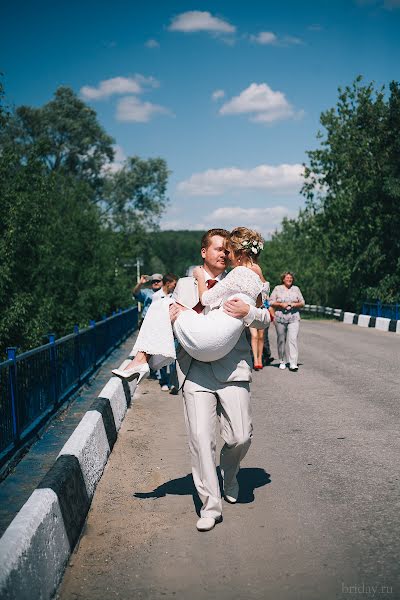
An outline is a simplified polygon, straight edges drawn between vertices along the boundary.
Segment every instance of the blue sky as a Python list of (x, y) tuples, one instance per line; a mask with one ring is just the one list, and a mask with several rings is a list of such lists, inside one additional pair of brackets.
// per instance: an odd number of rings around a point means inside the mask
[(400, 79), (400, 0), (291, 0), (271, 1), (265, 0), (167, 1), (60, 1), (12, 2), (2, 8), (2, 33), (0, 43), (0, 69), (3, 73), (8, 100), (15, 104), (41, 105), (49, 101), (58, 85), (69, 85), (96, 110), (103, 126), (115, 139), (118, 161), (129, 155), (165, 157), (171, 172), (168, 193), (171, 202), (161, 224), (162, 228), (202, 229), (217, 226), (231, 228), (238, 225), (254, 226), (267, 236), (278, 227), (284, 215), (295, 216), (304, 202), (300, 193), (302, 164), (306, 159), (306, 151), (315, 148), (320, 112), (336, 104), (338, 86), (350, 85), (357, 75), (362, 74), (366, 82), (375, 81), (377, 86)]

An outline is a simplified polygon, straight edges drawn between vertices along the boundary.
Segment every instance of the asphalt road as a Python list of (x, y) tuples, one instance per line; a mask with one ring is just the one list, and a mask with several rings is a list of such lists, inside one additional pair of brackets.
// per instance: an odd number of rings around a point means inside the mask
[[(224, 520), (210, 532), (199, 534), (195, 528), (197, 514), (180, 397), (162, 393), (156, 381), (145, 382), (126, 417), (117, 442), (98, 487), (81, 541), (71, 559), (57, 597), (62, 600), (127, 599), (232, 600), (319, 600), (363, 598), (400, 599), (400, 532), (399, 515), (400, 335), (326, 321), (303, 321), (300, 330), (300, 372), (279, 371), (277, 363), (254, 374), (253, 393), (254, 441), (240, 471), (241, 496), (238, 505), (224, 505)], [(275, 331), (269, 333), (275, 350)]]

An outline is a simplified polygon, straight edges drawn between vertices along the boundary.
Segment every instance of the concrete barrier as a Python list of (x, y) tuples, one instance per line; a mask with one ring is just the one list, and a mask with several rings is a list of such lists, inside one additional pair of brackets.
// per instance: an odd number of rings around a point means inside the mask
[(349, 312), (344, 312), (343, 323), (348, 324), (353, 324), (355, 313)]
[(375, 328), (384, 331), (388, 331), (389, 329), (390, 319), (382, 317), (377, 317), (376, 319)]
[(127, 409), (131, 402), (136, 386), (135, 382), (129, 384), (114, 376), (108, 382), (63, 447), (54, 464), (11, 523), (0, 540), (0, 598), (6, 600), (50, 600), (60, 582), (70, 555), (81, 533), (96, 486), (101, 477)]
[(338, 308), (324, 307), (313, 305), (305, 304), (302, 311), (317, 314), (324, 314), (328, 316), (331, 316), (342, 321), (346, 324), (354, 324), (366, 328), (375, 328), (382, 331), (400, 333), (400, 320), (395, 320), (382, 317), (373, 317), (369, 315), (363, 315), (348, 311), (344, 311)]
[(357, 325), (361, 327), (369, 327), (369, 325), (371, 317), (368, 315), (359, 315), (358, 317), (358, 321)]

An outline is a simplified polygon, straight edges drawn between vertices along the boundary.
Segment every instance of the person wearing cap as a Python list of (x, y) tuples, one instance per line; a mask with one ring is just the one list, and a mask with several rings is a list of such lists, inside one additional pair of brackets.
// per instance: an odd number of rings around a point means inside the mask
[[(141, 316), (143, 320), (151, 303), (153, 299), (153, 295), (162, 288), (163, 282), (163, 274), (156, 273), (150, 276), (146, 275), (142, 275), (140, 279), (136, 285), (133, 289), (133, 297), (139, 302), (143, 304), (143, 308)], [(142, 289), (142, 286), (150, 281), (151, 287)]]

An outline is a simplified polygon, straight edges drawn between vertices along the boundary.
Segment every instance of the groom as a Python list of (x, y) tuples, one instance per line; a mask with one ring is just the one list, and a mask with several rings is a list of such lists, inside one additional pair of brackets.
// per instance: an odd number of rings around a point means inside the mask
[[(249, 345), (244, 330), (234, 349), (220, 360), (207, 363), (192, 359), (180, 346), (177, 351), (177, 373), (179, 385), (183, 392), (185, 418), (191, 455), (193, 479), (202, 504), (197, 527), (198, 531), (209, 531), (222, 517), (222, 503), (216, 467), (216, 424), (219, 419), (220, 433), (225, 443), (220, 452), (220, 466), (224, 484), (224, 499), (232, 504), (237, 502), (239, 490), (237, 475), (241, 461), (246, 454), (251, 442), (252, 428), (250, 404), (251, 358)], [(223, 229), (211, 229), (202, 238), (201, 251), (208, 289), (217, 284), (225, 275), (229, 254), (225, 244), (230, 232)], [(269, 311), (250, 306), (240, 299), (232, 299), (224, 304), (224, 312), (236, 318), (244, 318), (245, 325), (263, 329), (267, 328), (270, 322)], [(196, 280), (192, 277), (179, 278), (173, 297), (176, 301), (192, 307), (199, 312), (202, 308), (199, 299)], [(170, 306), (171, 321), (173, 322), (184, 308), (177, 303)], [(211, 306), (210, 310), (216, 309), (219, 305)]]

